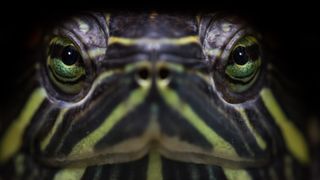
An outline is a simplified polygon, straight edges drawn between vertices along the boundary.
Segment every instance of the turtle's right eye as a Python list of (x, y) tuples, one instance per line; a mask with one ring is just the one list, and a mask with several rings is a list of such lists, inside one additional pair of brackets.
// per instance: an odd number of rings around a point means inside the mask
[(81, 53), (78, 47), (72, 41), (67, 38), (63, 37), (55, 37), (50, 41), (47, 62), (47, 67), (48, 65), (50, 79), (56, 87), (63, 92), (69, 94), (75, 94), (80, 92), (82, 88), (86, 74), (86, 70)]
[(225, 73), (226, 73), (230, 80), (229, 85), (232, 91), (239, 93), (243, 92), (250, 88), (259, 72), (261, 64), (260, 50), (258, 42), (255, 37), (251, 36), (244, 36), (237, 41), (230, 53), (229, 57), (229, 61), (225, 69)]

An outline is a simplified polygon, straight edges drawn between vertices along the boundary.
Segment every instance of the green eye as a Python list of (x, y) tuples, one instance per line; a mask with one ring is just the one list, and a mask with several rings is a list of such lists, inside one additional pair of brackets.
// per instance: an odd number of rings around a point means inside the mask
[(232, 50), (229, 57), (229, 61), (226, 67), (225, 72), (228, 77), (229, 77), (230, 81), (231, 89), (236, 92), (240, 92), (244, 91), (249, 88), (256, 78), (260, 68), (261, 63), (260, 50), (257, 40), (253, 36), (248, 36), (239, 40)]
[(86, 71), (84, 66), (82, 57), (78, 49), (71, 40), (63, 37), (56, 37), (51, 40), (49, 47), (48, 55), (47, 64), (49, 68), (49, 72), (50, 78), (56, 86), (66, 93), (76, 93), (80, 91), (83, 84), (82, 78), (86, 75)]

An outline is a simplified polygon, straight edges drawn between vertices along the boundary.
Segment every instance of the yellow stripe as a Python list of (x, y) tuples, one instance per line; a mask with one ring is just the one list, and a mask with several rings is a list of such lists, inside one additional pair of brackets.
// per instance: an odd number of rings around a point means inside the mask
[(59, 114), (56, 120), (52, 129), (51, 130), (42, 142), (41, 141), (40, 147), (42, 151), (46, 148), (52, 138), (53, 135), (56, 131), (58, 127), (61, 123), (65, 114), (67, 111), (67, 109), (62, 109), (59, 113)]
[(80, 177), (82, 177), (84, 173), (86, 168), (66, 168), (68, 169), (63, 169), (56, 173), (58, 174), (55, 174), (54, 179), (55, 180), (78, 180), (82, 178)]
[(71, 160), (73, 155), (76, 159), (80, 154), (92, 153), (93, 151), (93, 146), (111, 130), (118, 122), (144, 100), (146, 96), (148, 91), (144, 88), (139, 88), (141, 89), (134, 90), (131, 94), (128, 99), (117, 106), (114, 110), (98, 128), (92, 132), (86, 137), (84, 138), (76, 144), (69, 155), (70, 159), (71, 157)]
[(223, 169), (226, 176), (228, 180), (251, 180), (252, 178), (248, 172), (246, 170), (242, 169), (227, 169), (225, 168)]
[(101, 56), (105, 55), (106, 51), (106, 48), (103, 48), (98, 47), (88, 50), (88, 56), (93, 59), (98, 57)]
[(261, 96), (264, 103), (267, 108), (275, 120), (276, 123), (279, 127), (280, 128), (285, 140), (287, 146), (289, 150), (293, 155), (296, 159), (305, 164), (310, 162), (310, 159), (308, 150), (306, 142), (303, 136), (299, 130), (295, 126), (286, 116), (284, 112), (282, 111), (280, 106), (277, 102), (272, 93), (270, 89), (264, 88), (261, 92)]
[(149, 160), (147, 172), (147, 180), (163, 180), (162, 171), (162, 164), (160, 154), (157, 152), (151, 151), (149, 155)]
[(112, 71), (112, 70), (103, 72), (95, 79), (91, 89), (93, 90), (103, 81), (107, 78), (108, 78), (118, 72), (117, 71), (117, 70)]
[(35, 90), (34, 90), (24, 107), (20, 113), (17, 119), (13, 121), (13, 122), (7, 130), (0, 142), (0, 162), (2, 162), (6, 161), (16, 153), (20, 148), (22, 144), (22, 140), (24, 131), (27, 126), (35, 113), (43, 101), (46, 96), (46, 94), (43, 88), (39, 88)]
[(199, 44), (200, 43), (199, 38), (198, 36), (189, 36), (178, 38), (161, 38), (157, 39), (149, 38), (129, 38), (110, 36), (108, 42), (109, 45), (114, 44), (121, 44), (126, 46), (137, 45), (146, 45), (150, 44), (161, 45), (186, 45), (191, 43), (195, 43)]
[(220, 157), (223, 158), (228, 158), (238, 159), (239, 157), (235, 150), (234, 149), (231, 144), (230, 144), (221, 137), (201, 120), (201, 119), (192, 109), (187, 103), (181, 101), (178, 96), (174, 91), (167, 88), (162, 88), (161, 91), (163, 97), (167, 104), (168, 104), (174, 109), (180, 113), (190, 124), (194, 126), (194, 128), (208, 140), (214, 147), (214, 153)]
[(263, 138), (258, 133), (255, 129), (256, 128), (253, 128), (250, 122), (248, 117), (243, 108), (238, 108), (238, 111), (242, 117), (242, 118), (252, 134), (253, 134), (256, 141), (260, 148), (264, 150), (266, 149), (267, 145)]

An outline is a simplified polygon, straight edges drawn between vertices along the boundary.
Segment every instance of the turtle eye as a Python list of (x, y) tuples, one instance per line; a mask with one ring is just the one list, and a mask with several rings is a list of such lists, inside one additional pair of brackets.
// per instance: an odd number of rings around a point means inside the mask
[(47, 60), (47, 64), (49, 71), (49, 75), (51, 80), (54, 84), (56, 86), (61, 90), (66, 93), (71, 94), (78, 93), (81, 89), (86, 72), (81, 54), (78, 47), (70, 40), (68, 38), (60, 37), (55, 37), (50, 42)]
[(260, 68), (261, 63), (260, 50), (257, 40), (252, 36), (247, 36), (240, 39), (234, 46), (231, 51), (227, 65), (225, 69), (225, 73), (230, 81), (230, 87), (232, 91), (237, 92), (242, 92), (249, 88), (251, 84), (253, 84), (254, 80), (255, 80)]

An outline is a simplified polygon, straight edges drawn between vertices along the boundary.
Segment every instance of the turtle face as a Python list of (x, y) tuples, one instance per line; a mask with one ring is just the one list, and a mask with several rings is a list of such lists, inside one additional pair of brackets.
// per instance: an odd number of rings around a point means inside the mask
[(92, 164), (116, 163), (130, 161), (140, 158), (153, 149), (168, 158), (188, 162), (238, 166), (256, 165), (267, 162), (269, 155), (265, 140), (248, 126), (243, 126), (243, 122), (250, 123), (244, 111), (244, 104), (253, 104), (259, 94), (263, 80), (261, 75), (263, 70), (262, 55), (258, 37), (245, 25), (233, 18), (212, 16), (204, 17), (186, 17), (155, 14), (105, 15), (95, 14), (72, 18), (56, 28), (47, 38), (47, 58), (42, 63), (42, 84), (50, 100), (50, 108), (58, 110), (53, 121), (53, 126), (39, 143), (41, 153), (46, 161), (53, 164), (82, 162)]
[[(45, 47), (43, 58), (38, 65), (39, 86), (34, 90), (25, 106), (27, 115), (17, 121), (30, 122), (27, 142), (40, 161), (53, 166), (74, 165), (97, 165), (129, 162), (137, 160), (151, 152), (158, 152), (162, 157), (181, 162), (221, 166), (231, 168), (259, 167), (272, 163), (272, 157), (283, 157), (287, 152), (298, 161), (303, 163), (308, 161), (306, 146), (302, 135), (281, 109), (269, 88), (267, 64), (259, 36), (248, 26), (237, 18), (213, 14), (198, 16), (186, 16), (162, 14), (113, 14), (91, 13), (71, 18), (60, 24), (46, 36), (44, 41)], [(2, 158), (8, 157), (18, 149), (20, 143), (16, 143), (11, 150), (6, 150)]]

